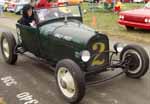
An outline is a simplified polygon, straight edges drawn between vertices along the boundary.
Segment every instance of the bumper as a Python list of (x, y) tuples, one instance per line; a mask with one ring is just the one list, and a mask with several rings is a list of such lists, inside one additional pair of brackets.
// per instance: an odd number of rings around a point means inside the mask
[(135, 27), (138, 28), (146, 29), (149, 30), (150, 28), (150, 24), (140, 23), (128, 21), (120, 20), (118, 20), (118, 23), (122, 25)]

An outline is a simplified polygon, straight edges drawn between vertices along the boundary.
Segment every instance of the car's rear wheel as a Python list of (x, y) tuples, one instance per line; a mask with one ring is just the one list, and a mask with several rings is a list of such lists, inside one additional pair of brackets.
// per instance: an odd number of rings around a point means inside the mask
[(149, 68), (149, 57), (145, 50), (143, 50), (145, 49), (137, 45), (127, 45), (123, 50), (120, 55), (120, 57), (122, 61), (123, 63), (124, 61), (124, 65), (126, 70), (126, 75), (132, 78), (139, 78), (145, 75), (146, 71), (147, 72)]
[(66, 100), (68, 101), (66, 102), (72, 103), (76, 103), (78, 102), (84, 97), (85, 93), (85, 82), (84, 75), (80, 68), (76, 63), (71, 60), (67, 59), (65, 59), (59, 62), (58, 63), (56, 67), (56, 78), (58, 87), (62, 95), (65, 99)]
[(14, 37), (12, 33), (8, 32), (3, 32), (1, 36), (1, 42), (0, 40), (1, 45), (0, 43), (1, 47), (2, 55), (6, 63), (11, 64), (15, 64), (17, 60), (17, 54), (15, 54), (15, 52), (16, 42)]
[(126, 26), (126, 29), (129, 31), (134, 30), (134, 27), (128, 26)]

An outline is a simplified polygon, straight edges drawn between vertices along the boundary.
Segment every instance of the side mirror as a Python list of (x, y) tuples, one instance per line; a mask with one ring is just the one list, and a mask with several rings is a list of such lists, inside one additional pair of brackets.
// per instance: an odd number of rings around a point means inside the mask
[(125, 46), (125, 45), (121, 43), (117, 43), (114, 45), (114, 49), (116, 53), (116, 54), (122, 52), (122, 51)]

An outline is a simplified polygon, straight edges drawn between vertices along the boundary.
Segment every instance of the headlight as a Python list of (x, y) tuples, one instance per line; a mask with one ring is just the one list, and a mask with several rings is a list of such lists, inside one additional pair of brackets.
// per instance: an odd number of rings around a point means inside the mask
[(123, 48), (122, 46), (118, 46), (117, 49), (118, 52), (120, 52), (124, 49)]
[(114, 46), (115, 51), (118, 53), (122, 52), (122, 51), (125, 46), (125, 44), (120, 43), (116, 43)]
[(147, 23), (149, 22), (149, 19), (145, 18), (144, 22)]
[(150, 18), (145, 18), (144, 22), (146, 23), (150, 23)]
[(90, 60), (91, 56), (89, 51), (87, 50), (83, 51), (82, 50), (81, 57), (81, 58), (83, 62), (88, 62)]
[(122, 15), (119, 16), (120, 19), (124, 19), (124, 16)]
[(121, 19), (122, 17), (120, 14), (119, 18)]

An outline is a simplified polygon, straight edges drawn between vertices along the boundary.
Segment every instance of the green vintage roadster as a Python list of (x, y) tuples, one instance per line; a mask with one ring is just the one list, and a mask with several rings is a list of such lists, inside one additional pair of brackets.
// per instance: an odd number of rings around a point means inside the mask
[[(143, 76), (148, 71), (149, 67), (149, 58), (145, 50), (141, 47), (137, 45), (124, 45), (117, 42), (114, 46), (114, 51), (110, 51), (109, 46), (109, 40), (107, 35), (98, 32), (83, 24), (82, 19), (82, 15), (81, 10), (79, 5), (75, 5), (73, 6), (56, 7), (48, 9), (39, 9), (34, 11), (34, 15), (37, 21), (37, 27), (32, 27), (26, 26), (18, 23), (16, 24), (17, 36), (17, 41), (11, 32), (7, 31), (3, 31), (1, 38), (1, 48), (2, 54), (6, 63), (11, 64), (15, 64), (17, 60), (17, 56), (26, 52), (32, 53), (36, 56), (41, 58), (47, 62), (55, 68), (55, 73), (57, 85), (60, 92), (67, 102), (72, 103), (76, 103), (80, 101), (84, 97), (85, 93), (85, 86), (87, 85), (99, 83), (101, 81), (96, 81), (91, 83), (87, 83), (86, 78), (90, 75), (98, 75), (96, 74), (112, 70), (119, 69), (129, 77), (134, 78), (139, 78)], [(113, 60), (113, 55), (118, 55), (120, 58)]]

